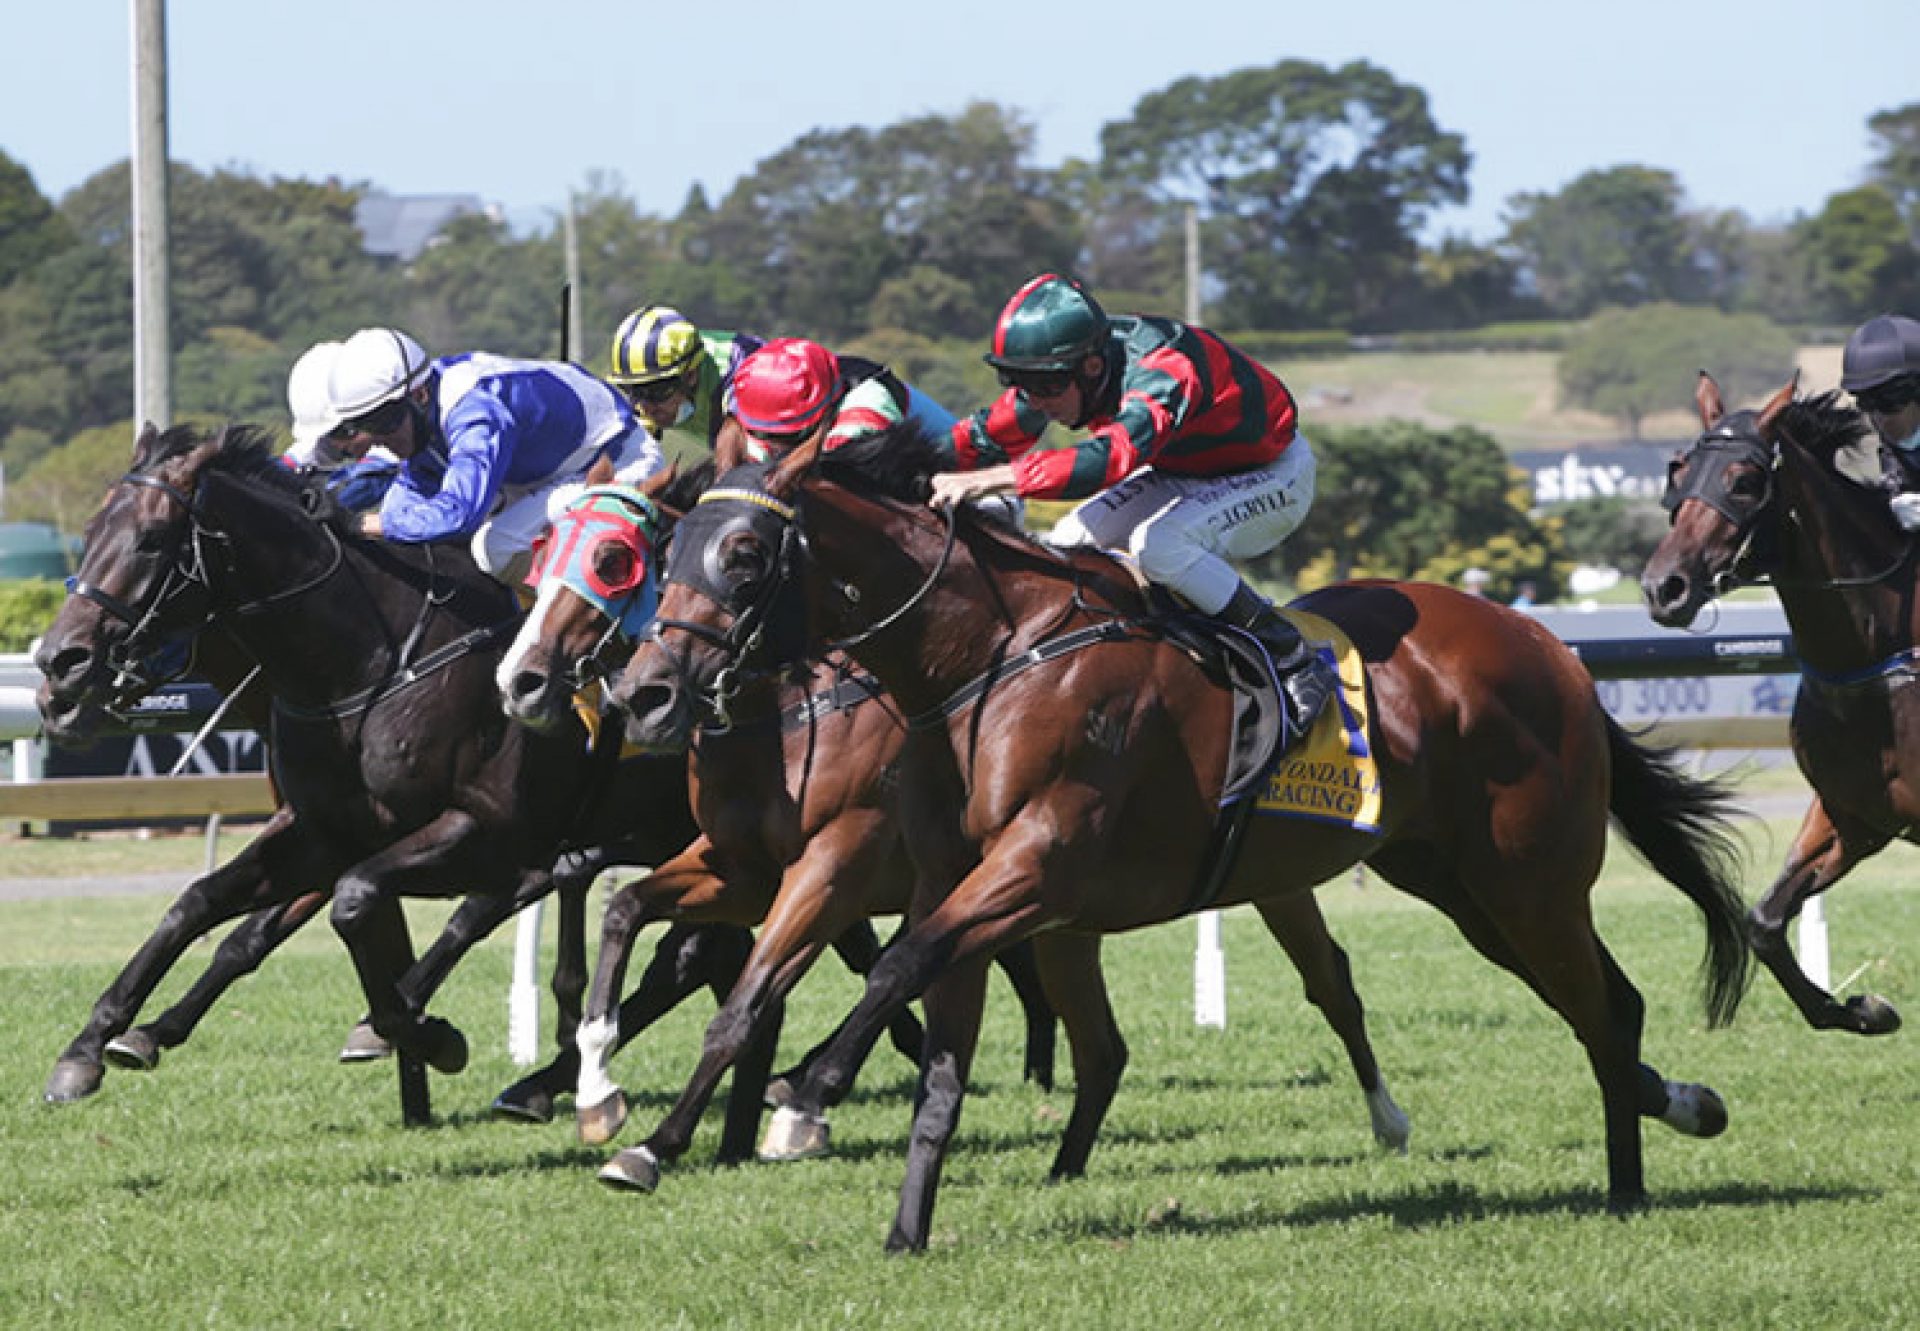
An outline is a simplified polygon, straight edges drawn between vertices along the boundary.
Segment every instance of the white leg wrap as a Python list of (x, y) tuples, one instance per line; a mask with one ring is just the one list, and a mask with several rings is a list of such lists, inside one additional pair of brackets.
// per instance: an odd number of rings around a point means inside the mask
[(617, 1015), (581, 1022), (575, 1039), (582, 1059), (576, 1089), (576, 1107), (582, 1109), (591, 1108), (605, 1102), (619, 1091), (617, 1084), (610, 1079), (607, 1066), (611, 1051), (617, 1040)]

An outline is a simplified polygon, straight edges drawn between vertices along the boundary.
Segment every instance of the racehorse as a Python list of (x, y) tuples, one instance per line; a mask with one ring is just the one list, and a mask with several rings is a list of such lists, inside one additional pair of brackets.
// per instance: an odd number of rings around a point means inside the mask
[[(635, 738), (660, 741), (685, 733), (718, 680), (840, 644), (877, 677), (906, 718), (901, 818), (921, 871), (906, 930), (876, 965), (850, 1022), (803, 1082), (785, 1119), (802, 1125), (845, 1092), (845, 1075), (899, 1004), (922, 995), (928, 1035), (903, 1187), (888, 1249), (922, 1250), (979, 1028), (985, 957), (1019, 938), (1084, 961), (1100, 936), (1180, 917), (1207, 899), (1194, 891), (1227, 770), (1229, 689), (1147, 619), (1145, 598), (1111, 558), (1052, 550), (961, 509), (937, 514), (925, 502), (941, 459), (932, 442), (898, 432), (826, 454), (815, 440), (773, 465), (723, 475), (676, 531), (658, 638), (640, 646), (614, 692)], [(1592, 681), (1568, 648), (1527, 616), (1441, 586), (1377, 581), (1322, 589), (1305, 606), (1344, 630), (1366, 662), (1382, 801), (1377, 831), (1258, 817), (1213, 901), (1272, 910), (1358, 862), (1446, 914), (1485, 957), (1517, 975), (1569, 1023), (1587, 1054), (1604, 1106), (1609, 1210), (1645, 1205), (1639, 1116), (1653, 1116), (1692, 1136), (1723, 1131), (1726, 1108), (1709, 1088), (1667, 1081), (1639, 1060), (1645, 1004), (1595, 933), (1588, 897), (1604, 856), (1609, 813), (1648, 862), (1698, 906), (1706, 926), (1706, 1011), (1715, 1024), (1732, 1018), (1747, 977), (1728, 794), (1633, 741), (1600, 707)], [(1070, 1027), (1078, 1088), (1101, 1084), (1099, 1103), (1077, 1103), (1053, 1175), (1076, 1175), (1117, 1073), (1118, 1038), (1109, 1012), (1095, 1039)], [(712, 571), (714, 593), (672, 578), (684, 560)], [(798, 597), (806, 632), (787, 630)]]
[[(627, 1116), (627, 1099), (606, 1073), (608, 1057), (634, 1033), (628, 1014), (612, 1012), (634, 941), (643, 925), (658, 918), (722, 918), (750, 925), (766, 920), (782, 878), (840, 884), (828, 910), (812, 904), (779, 911), (710, 1028), (699, 1074), (681, 1102), (690, 1130), (724, 1072), (771, 1023), (749, 1019), (778, 1012), (779, 1002), (830, 940), (854, 973), (865, 975), (877, 953), (868, 916), (904, 905), (905, 866), (890, 815), (891, 721), (869, 679), (824, 669), (806, 681), (761, 680), (748, 683), (725, 732), (705, 735), (693, 748), (689, 769), (693, 804), (704, 834), (671, 862), (620, 890), (609, 903), (588, 1021), (582, 1031), (576, 1115), (582, 1140), (598, 1144), (615, 1136)], [(590, 487), (559, 514), (536, 558), (538, 593), (522, 630), (502, 660), (498, 680), (507, 714), (538, 729), (565, 723), (577, 691), (614, 670), (652, 621), (656, 579), (652, 550), (667, 514), (627, 486)], [(1054, 1016), (1042, 995), (1028, 950), (1016, 948), (1001, 958), (1027, 1018), (1026, 1075), (1047, 1087), (1052, 1084)], [(895, 1045), (917, 1062), (922, 1044), (919, 1022), (903, 1010), (892, 1027)], [(678, 491), (690, 495), (710, 481), (711, 465), (702, 465)], [(769, 994), (768, 949), (786, 969), (776, 992)]]
[[(136, 443), (132, 469), (111, 488), (91, 523), (76, 589), (38, 649), (44, 729), (56, 741), (84, 736), (102, 709), (125, 702), (146, 684), (136, 667), (162, 645), (196, 639), (216, 623), (244, 657), (259, 663), (272, 699), (270, 758), (284, 802), (259, 837), (226, 866), (190, 885), (96, 1007), (49, 1077), (48, 1100), (76, 1100), (99, 1086), (104, 1051), (187, 944), (223, 920), (254, 912), (236, 959), (290, 933), (286, 905), (334, 892), (334, 925), (348, 942), (379, 1034), (445, 1072), (465, 1064), (465, 1039), (447, 1023), (419, 1015), (425, 993), (477, 933), (405, 976), (413, 957), (394, 894), (474, 895), (481, 901), (465, 915), (496, 921), (550, 888), (550, 868), (567, 834), (593, 828), (593, 798), (603, 790), (577, 731), (542, 738), (505, 723), (491, 689), (501, 641), (518, 620), (511, 596), (457, 551), (358, 543), (308, 512), (317, 491), (276, 463), (260, 433), (235, 429), (204, 440), (185, 428), (158, 435), (149, 428)], [(693, 835), (682, 764), (671, 760), (628, 768), (620, 815), (624, 851), (642, 863), (662, 860)], [(576, 957), (572, 994), (584, 983), (583, 905), (561, 951)], [(676, 956), (681, 987), (692, 969)], [(745, 958), (742, 933), (730, 965)]]
[(1776, 588), (1803, 665), (1789, 730), (1796, 761), (1815, 793), (1780, 873), (1747, 917), (1753, 950), (1813, 1027), (1870, 1035), (1890, 1033), (1901, 1023), (1889, 1001), (1870, 992), (1839, 1000), (1808, 978), (1793, 956), (1785, 931), (1804, 905), (1895, 838), (1920, 842), (1920, 765), (1906, 760), (1920, 754), (1920, 698), (1908, 687), (1920, 663), (1920, 576), (1915, 540), (1891, 521), (1884, 493), (1848, 478), (1836, 466), (1836, 453), (1864, 439), (1868, 423), (1832, 393), (1797, 399), (1791, 383), (1758, 410), (1727, 412), (1714, 380), (1702, 374), (1695, 396), (1704, 432), (1670, 470), (1665, 500), (1673, 525), (1645, 567), (1641, 588), (1653, 618), (1667, 626), (1689, 626), (1707, 602), (1735, 585), (1769, 582)]

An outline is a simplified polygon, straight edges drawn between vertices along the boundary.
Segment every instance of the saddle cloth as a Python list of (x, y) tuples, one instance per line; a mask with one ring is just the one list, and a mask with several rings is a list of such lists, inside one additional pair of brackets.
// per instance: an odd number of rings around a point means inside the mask
[(1303, 740), (1280, 754), (1277, 767), (1267, 770), (1265, 784), (1255, 802), (1255, 812), (1335, 823), (1364, 831), (1377, 831), (1381, 807), (1380, 773), (1373, 749), (1364, 662), (1346, 635), (1329, 621), (1303, 611), (1283, 611), (1299, 630), (1310, 648), (1336, 669), (1341, 685)]

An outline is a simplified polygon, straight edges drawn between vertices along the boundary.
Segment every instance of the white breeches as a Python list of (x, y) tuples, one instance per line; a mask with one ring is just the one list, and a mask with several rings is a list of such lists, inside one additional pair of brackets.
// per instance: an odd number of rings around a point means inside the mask
[[(582, 448), (549, 477), (526, 485), (502, 487), (493, 515), (476, 530), (470, 542), (475, 563), (497, 578), (514, 572), (508, 565), (531, 548), (535, 539), (585, 487), (583, 477), (603, 449), (596, 445)], [(608, 450), (615, 467), (614, 483), (636, 485), (658, 471), (665, 465), (660, 445), (643, 427), (637, 426)]]
[(1317, 466), (1308, 439), (1299, 434), (1280, 459), (1263, 467), (1226, 476), (1189, 477), (1142, 467), (1111, 488), (1083, 502), (1057, 524), (1049, 540), (1063, 546), (1089, 545), (1130, 554), (1147, 580), (1168, 587), (1204, 613), (1217, 614), (1231, 598), (1241, 579), (1227, 560), (1253, 558), (1274, 548), (1297, 528), (1312, 505)]

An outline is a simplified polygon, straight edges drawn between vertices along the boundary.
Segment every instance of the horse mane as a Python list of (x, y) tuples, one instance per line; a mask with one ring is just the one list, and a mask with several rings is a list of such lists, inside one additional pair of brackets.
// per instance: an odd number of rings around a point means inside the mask
[(1853, 407), (1841, 404), (1839, 390), (1832, 390), (1810, 397), (1796, 398), (1782, 411), (1775, 425), (1784, 439), (1790, 440), (1804, 451), (1831, 464), (1835, 453), (1860, 442), (1868, 431), (1869, 425), (1863, 414)]

